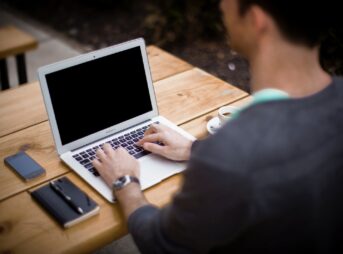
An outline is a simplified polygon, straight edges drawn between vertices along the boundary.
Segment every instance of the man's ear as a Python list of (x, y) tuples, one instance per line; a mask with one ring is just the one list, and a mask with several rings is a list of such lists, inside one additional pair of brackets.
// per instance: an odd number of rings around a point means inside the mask
[(270, 16), (260, 7), (256, 5), (252, 5), (249, 11), (250, 21), (253, 28), (257, 36), (264, 34), (268, 29), (270, 25)]

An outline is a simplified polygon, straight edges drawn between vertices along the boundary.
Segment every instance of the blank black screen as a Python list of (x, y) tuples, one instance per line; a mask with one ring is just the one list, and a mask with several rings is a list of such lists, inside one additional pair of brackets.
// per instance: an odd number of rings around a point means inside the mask
[(46, 75), (47, 83), (61, 139), (63, 145), (79, 139), (124, 121), (148, 112), (152, 110), (148, 87), (140, 47), (130, 49), (65, 69)]

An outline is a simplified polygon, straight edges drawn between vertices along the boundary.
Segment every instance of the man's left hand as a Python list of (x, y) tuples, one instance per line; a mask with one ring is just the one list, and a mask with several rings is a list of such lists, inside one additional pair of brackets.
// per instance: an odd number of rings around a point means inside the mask
[(125, 149), (120, 147), (114, 151), (111, 146), (107, 143), (103, 146), (103, 150), (98, 148), (97, 153), (98, 159), (93, 160), (93, 165), (98, 171), (101, 176), (104, 180), (111, 188), (114, 181), (121, 177), (125, 175), (135, 176), (135, 177), (139, 178), (139, 164), (137, 160), (133, 156), (129, 155)]

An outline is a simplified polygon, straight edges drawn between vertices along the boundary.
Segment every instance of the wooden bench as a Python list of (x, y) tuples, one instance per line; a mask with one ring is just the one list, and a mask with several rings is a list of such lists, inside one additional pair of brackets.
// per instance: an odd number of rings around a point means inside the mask
[(11, 56), (15, 56), (18, 75), (19, 84), (27, 83), (27, 78), (25, 58), (25, 52), (33, 49), (37, 47), (38, 43), (36, 39), (15, 27), (12, 26), (0, 27), (0, 78), (1, 86), (3, 90), (9, 88), (9, 82), (7, 65), (6, 58)]

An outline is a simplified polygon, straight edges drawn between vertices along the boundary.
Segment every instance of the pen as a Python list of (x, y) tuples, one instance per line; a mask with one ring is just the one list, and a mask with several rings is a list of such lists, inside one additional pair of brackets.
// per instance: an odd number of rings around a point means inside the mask
[(54, 181), (51, 181), (50, 184), (51, 188), (67, 202), (74, 210), (80, 214), (82, 214), (84, 213), (82, 208), (78, 206), (72, 201), (71, 197), (64, 193), (61, 187), (57, 185), (56, 185)]

